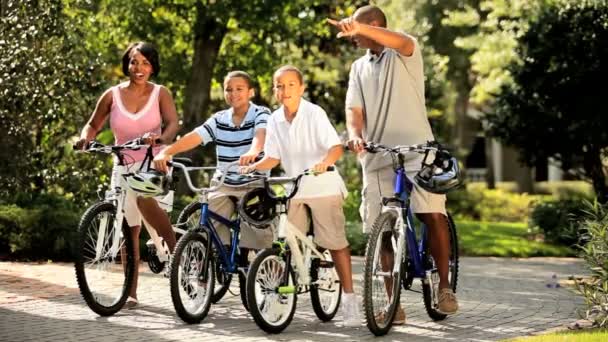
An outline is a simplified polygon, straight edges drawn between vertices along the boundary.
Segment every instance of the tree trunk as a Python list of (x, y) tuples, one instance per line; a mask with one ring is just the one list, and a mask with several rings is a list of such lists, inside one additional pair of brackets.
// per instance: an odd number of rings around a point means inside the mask
[[(203, 123), (209, 117), (208, 112), (210, 100), (210, 94), (214, 68), (221, 45), (227, 30), (226, 22), (219, 22), (216, 19), (206, 15), (204, 6), (199, 2), (197, 5), (197, 15), (196, 22), (194, 26), (194, 53), (190, 77), (185, 90), (185, 96), (183, 109), (184, 113), (184, 118), (182, 128), (182, 132), (187, 133)], [(194, 165), (203, 165), (204, 155), (202, 148), (197, 148), (184, 154), (193, 160)], [(178, 184), (177, 194), (188, 193), (191, 191), (184, 180)], [(193, 172), (191, 176), (196, 185), (197, 173)]]
[(199, 125), (201, 125), (208, 116), (208, 110), (210, 99), (211, 82), (213, 77), (213, 73), (220, 47), (227, 30), (226, 23), (221, 23), (212, 18), (206, 16), (204, 12), (204, 8), (199, 7), (197, 13), (197, 21), (195, 25), (194, 54), (192, 63), (191, 74), (185, 90), (184, 112), (183, 131), (188, 132)]
[(488, 189), (495, 189), (496, 184), (494, 169), (493, 151), (492, 150), (493, 140), (487, 134), (485, 140), (484, 148), (486, 163), (486, 183)]
[(606, 184), (606, 178), (604, 173), (603, 168), (602, 160), (600, 151), (592, 149), (583, 155), (583, 163), (586, 175), (591, 178), (594, 189), (595, 190), (598, 202), (604, 204), (608, 203), (608, 188)]
[(458, 150), (462, 150), (469, 151), (471, 146), (465, 146), (466, 122), (467, 122), (466, 117), (468, 111), (469, 105), (469, 90), (467, 89), (458, 92), (455, 104), (454, 105), (455, 120), (452, 135), (453, 139), (453, 143)]
[(521, 172), (518, 172), (515, 178), (517, 184), (518, 192), (522, 193), (526, 193), (533, 194), (534, 192), (534, 180), (532, 176), (532, 169), (525, 165), (521, 165)]

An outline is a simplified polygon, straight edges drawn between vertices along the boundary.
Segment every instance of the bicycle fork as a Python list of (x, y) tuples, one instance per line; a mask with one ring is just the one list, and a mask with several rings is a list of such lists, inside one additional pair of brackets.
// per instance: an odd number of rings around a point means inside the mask
[[(402, 215), (398, 213), (394, 228), (394, 231), (397, 236), (396, 243), (391, 241), (392, 247), (395, 252), (395, 256), (393, 264), (393, 269), (389, 271), (382, 271), (374, 270), (374, 274), (378, 275), (378, 276), (390, 278), (399, 273), (400, 268), (403, 260), (405, 247), (405, 233), (403, 227), (404, 227)], [(376, 248), (374, 258), (374, 260), (379, 260), (379, 255), (381, 248)], [(374, 267), (378, 267), (377, 263)], [(388, 209), (391, 210), (397, 210), (395, 209)]]

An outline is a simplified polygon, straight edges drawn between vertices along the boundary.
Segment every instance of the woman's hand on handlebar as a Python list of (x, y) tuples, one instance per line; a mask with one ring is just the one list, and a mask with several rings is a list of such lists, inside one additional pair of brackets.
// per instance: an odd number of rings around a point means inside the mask
[(145, 133), (141, 138), (142, 143), (146, 145), (156, 146), (160, 144), (161, 144), (161, 142), (160, 135), (153, 133)]
[(75, 150), (84, 150), (87, 148), (89, 141), (85, 138), (81, 138), (73, 145)]

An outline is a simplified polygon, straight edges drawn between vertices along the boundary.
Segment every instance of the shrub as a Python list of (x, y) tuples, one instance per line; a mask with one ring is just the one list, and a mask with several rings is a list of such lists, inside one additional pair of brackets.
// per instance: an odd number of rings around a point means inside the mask
[(582, 248), (584, 258), (592, 276), (590, 280), (582, 281), (577, 281), (577, 288), (584, 297), (587, 307), (584, 316), (595, 323), (599, 327), (608, 327), (608, 209), (596, 202), (591, 205), (587, 204), (587, 217), (582, 223), (580, 229), (584, 231), (583, 238), (587, 243)]
[(534, 195), (513, 193), (500, 189), (487, 189), (481, 186), (474, 185), (448, 194), (448, 200), (447, 207), (453, 216), (466, 219), (475, 220), (501, 222), (527, 222), (532, 207), (535, 202), (541, 200), (541, 196)]
[(66, 259), (71, 258), (76, 236), (76, 229), (81, 212), (69, 201), (60, 196), (48, 195), (40, 195), (26, 204), (22, 203), (25, 197), (18, 195), (14, 203), (0, 205), (0, 249), (8, 252), (8, 257), (15, 258), (42, 259), (50, 258), (55, 259)]
[(536, 205), (531, 213), (529, 226), (533, 229), (540, 229), (544, 234), (546, 240), (556, 243), (572, 246), (578, 243), (581, 236), (578, 225), (574, 224), (584, 215), (586, 201), (579, 198), (569, 198), (567, 199), (560, 199), (541, 202)]

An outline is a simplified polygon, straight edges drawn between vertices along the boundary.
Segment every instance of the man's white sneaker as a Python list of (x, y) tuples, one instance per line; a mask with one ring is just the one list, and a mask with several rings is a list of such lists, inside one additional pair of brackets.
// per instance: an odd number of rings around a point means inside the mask
[(343, 325), (345, 327), (360, 327), (362, 323), (359, 311), (359, 308), (356, 295), (353, 293), (344, 293), (342, 297), (342, 303)]

